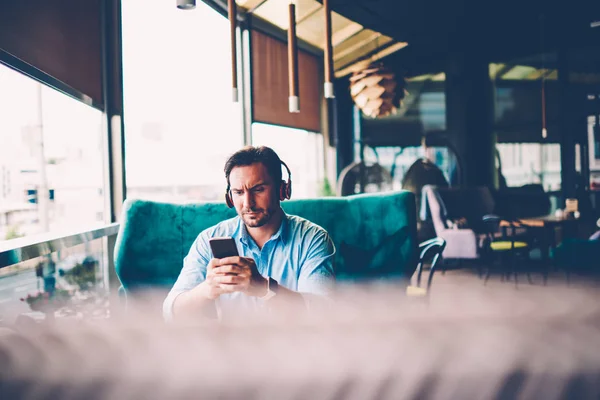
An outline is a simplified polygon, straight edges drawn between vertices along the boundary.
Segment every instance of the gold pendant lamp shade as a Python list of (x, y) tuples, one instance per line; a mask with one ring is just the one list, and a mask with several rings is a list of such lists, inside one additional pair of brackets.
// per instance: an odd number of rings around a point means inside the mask
[(296, 113), (300, 112), (299, 98), (298, 60), (297, 38), (296, 33), (296, 4), (292, 1), (289, 5), (289, 18), (288, 41), (288, 70), (289, 92), (289, 113)]
[(235, 0), (228, 0), (228, 16), (230, 24), (231, 55), (231, 63), (232, 85), (232, 98), (233, 102), (238, 102), (238, 94), (237, 71), (237, 52), (236, 31), (237, 13)]
[(324, 68), (324, 98), (335, 98), (334, 91), (332, 77), (333, 79), (333, 61), (332, 38), (331, 7), (330, 7), (329, 0), (323, 0), (323, 7), (325, 15), (325, 35), (324, 58), (325, 65)]
[(370, 64), (366, 69), (354, 73), (350, 78), (350, 91), (353, 101), (364, 114), (369, 117), (374, 118), (384, 117), (396, 113), (406, 93), (404, 79), (396, 76), (393, 72), (381, 64)]

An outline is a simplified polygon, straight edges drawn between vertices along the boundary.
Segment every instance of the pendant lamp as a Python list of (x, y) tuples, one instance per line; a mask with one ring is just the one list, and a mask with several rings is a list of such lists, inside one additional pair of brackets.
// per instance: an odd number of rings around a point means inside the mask
[(236, 7), (236, 0), (228, 0), (228, 17), (230, 25), (231, 58), (231, 65), (232, 87), (232, 98), (233, 102), (238, 102), (238, 95), (237, 72), (237, 54), (236, 31), (237, 14)]
[(333, 75), (333, 61), (332, 38), (331, 7), (330, 7), (329, 0), (323, 0), (323, 4), (325, 25), (325, 35), (324, 58), (324, 97), (327, 98), (334, 98)]
[(291, 1), (288, 7), (289, 17), (288, 40), (288, 72), (289, 94), (289, 113), (296, 113), (300, 112), (299, 96), (298, 59), (297, 39), (296, 32), (296, 6), (294, 1)]
[(372, 118), (378, 118), (387, 116), (396, 113), (401, 104), (402, 100), (406, 96), (405, 81), (402, 77), (398, 77), (390, 70), (380, 63), (375, 63), (370, 65), (362, 71), (356, 72), (350, 77), (350, 91), (353, 101), (364, 114)]

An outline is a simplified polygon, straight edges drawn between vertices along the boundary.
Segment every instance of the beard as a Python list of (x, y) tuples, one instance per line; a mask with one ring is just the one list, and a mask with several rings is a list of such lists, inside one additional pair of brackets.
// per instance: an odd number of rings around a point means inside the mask
[(241, 217), (245, 225), (252, 228), (262, 227), (268, 223), (273, 215), (273, 211), (269, 209), (241, 209)]

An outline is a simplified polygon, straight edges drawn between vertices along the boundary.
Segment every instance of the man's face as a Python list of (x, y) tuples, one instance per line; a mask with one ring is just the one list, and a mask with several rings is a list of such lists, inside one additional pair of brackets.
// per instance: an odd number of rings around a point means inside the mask
[(255, 163), (250, 165), (234, 167), (231, 171), (230, 178), (231, 195), (236, 211), (243, 221), (248, 227), (261, 227), (268, 223), (279, 207), (279, 185), (275, 185), (265, 166), (261, 163)]

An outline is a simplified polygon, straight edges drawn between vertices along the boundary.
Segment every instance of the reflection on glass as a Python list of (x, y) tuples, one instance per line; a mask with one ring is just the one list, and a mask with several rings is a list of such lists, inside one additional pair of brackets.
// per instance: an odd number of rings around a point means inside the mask
[(0, 241), (42, 232), (81, 228), (104, 221), (103, 181), (102, 116), (101, 112), (0, 64), (0, 109), (11, 111), (3, 113), (0, 122), (0, 210)]
[(46, 318), (67, 317), (82, 319), (104, 318), (108, 317), (107, 282), (107, 261), (102, 238), (45, 256), (0, 269), (0, 319), (2, 323), (12, 324), (19, 317), (36, 321)]

